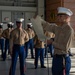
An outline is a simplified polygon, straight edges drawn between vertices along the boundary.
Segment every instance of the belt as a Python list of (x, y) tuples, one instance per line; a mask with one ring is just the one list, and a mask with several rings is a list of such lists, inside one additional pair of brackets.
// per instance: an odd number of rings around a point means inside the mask
[(14, 44), (14, 46), (24, 46), (24, 44), (20, 45), (21, 44)]
[(53, 56), (58, 57), (68, 57), (70, 55), (68, 54), (62, 54), (60, 55), (56, 54)]

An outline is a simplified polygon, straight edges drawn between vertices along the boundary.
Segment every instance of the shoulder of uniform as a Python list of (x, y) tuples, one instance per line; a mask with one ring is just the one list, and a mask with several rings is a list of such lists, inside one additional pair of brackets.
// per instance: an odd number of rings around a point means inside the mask
[(34, 31), (32, 28), (31, 31)]
[(7, 29), (6, 29), (2, 31), (7, 31)]
[(67, 30), (71, 30), (71, 26), (69, 25), (67, 25)]
[(7, 32), (7, 29), (6, 29), (2, 31), (4, 32), (3, 33)]
[(16, 33), (16, 28), (12, 30), (11, 33)]
[(33, 28), (32, 30), (31, 28), (31, 32), (34, 32)]
[(23, 29), (26, 31), (28, 31), (28, 29)]
[(27, 32), (24, 28), (23, 31), (24, 33), (28, 33)]
[(66, 33), (71, 33), (72, 31), (72, 27), (70, 25), (66, 25), (66, 28), (65, 26)]

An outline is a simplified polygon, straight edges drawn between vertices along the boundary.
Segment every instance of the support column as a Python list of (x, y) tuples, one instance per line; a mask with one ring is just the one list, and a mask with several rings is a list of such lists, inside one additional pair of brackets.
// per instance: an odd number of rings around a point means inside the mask
[(44, 4), (44, 0), (38, 0), (37, 3), (37, 7), (38, 15), (42, 16), (43, 20), (45, 18), (44, 7), (45, 9)]

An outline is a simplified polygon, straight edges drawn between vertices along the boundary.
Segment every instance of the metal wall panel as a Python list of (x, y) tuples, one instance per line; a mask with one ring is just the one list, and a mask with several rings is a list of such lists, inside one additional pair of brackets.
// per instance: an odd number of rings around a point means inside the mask
[(25, 12), (25, 29), (27, 27), (26, 24), (32, 22), (28, 19), (31, 19), (35, 14), (35, 12)]
[[(8, 28), (7, 27), (7, 22), (10, 21), (11, 21), (11, 11), (2, 11), (2, 22), (4, 23), (3, 28), (4, 29)], [(9, 18), (7, 21), (6, 18)]]
[(0, 23), (1, 21), (2, 14), (0, 10), (0, 12)]

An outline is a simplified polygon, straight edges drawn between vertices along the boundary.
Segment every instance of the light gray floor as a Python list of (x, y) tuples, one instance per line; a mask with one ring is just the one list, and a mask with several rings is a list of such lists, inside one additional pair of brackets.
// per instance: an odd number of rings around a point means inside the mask
[[(51, 73), (52, 59), (48, 53), (48, 55), (49, 59), (48, 57), (48, 61), (47, 63), (47, 58), (43, 59), (45, 60), (45, 65), (47, 68), (44, 69), (40, 68), (40, 62), (39, 60), (39, 65), (37, 69), (34, 69), (35, 65), (34, 67), (34, 59), (31, 59), (30, 57), (30, 53), (28, 57), (26, 60), (26, 75), (53, 75)], [(9, 57), (8, 56), (6, 61), (1, 61), (1, 57), (0, 60), (0, 75), (8, 75), (9, 71), (9, 69), (11, 62), (11, 58)], [(72, 58), (71, 56), (72, 66), (71, 70), (70, 75), (75, 75), (75, 56), (73, 56)], [(19, 59), (17, 62), (16, 70), (16, 74), (14, 75), (20, 75), (19, 66)], [(48, 66), (49, 66), (50, 67), (48, 67)]]

